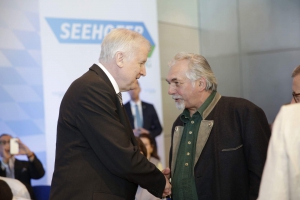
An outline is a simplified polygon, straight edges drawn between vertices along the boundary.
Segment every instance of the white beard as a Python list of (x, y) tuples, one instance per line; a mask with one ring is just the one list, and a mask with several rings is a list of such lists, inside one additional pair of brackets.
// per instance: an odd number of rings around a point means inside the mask
[(177, 109), (182, 110), (185, 108), (185, 103), (181, 96), (179, 95), (172, 95), (172, 99), (177, 100), (175, 99), (179, 99), (179, 101), (177, 102), (175, 102)]
[(177, 109), (182, 110), (185, 108), (185, 102), (182, 100), (178, 101), (180, 102), (174, 102), (176, 103), (176, 107)]

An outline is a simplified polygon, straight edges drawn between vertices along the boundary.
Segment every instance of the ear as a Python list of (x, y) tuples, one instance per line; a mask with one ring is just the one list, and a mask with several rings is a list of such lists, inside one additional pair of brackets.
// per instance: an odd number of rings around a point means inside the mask
[(124, 66), (123, 63), (124, 58), (124, 54), (122, 52), (118, 51), (117, 53), (116, 51), (115, 57), (115, 61), (117, 65), (121, 68)]
[(206, 86), (206, 80), (204, 78), (200, 78), (200, 80), (199, 78), (197, 83), (199, 87), (200, 92), (201, 91), (205, 90)]

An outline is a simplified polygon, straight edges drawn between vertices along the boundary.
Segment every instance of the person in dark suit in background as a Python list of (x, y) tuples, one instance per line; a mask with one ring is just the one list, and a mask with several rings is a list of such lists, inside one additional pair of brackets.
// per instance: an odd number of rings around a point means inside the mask
[(57, 131), (55, 167), (51, 186), (50, 199), (55, 200), (59, 199), (86, 200), (109, 200), (134, 199), (138, 185), (146, 189), (154, 195), (160, 198), (169, 195), (171, 186), (166, 178), (146, 157), (141, 154), (124, 108), (120, 92), (134, 89), (136, 79), (146, 75), (145, 65), (150, 48), (150, 44), (141, 34), (130, 30), (120, 28), (111, 30), (102, 41), (99, 63), (91, 66), (88, 71), (72, 83), (63, 97), (60, 108)]
[(43, 177), (45, 173), (45, 171), (41, 162), (37, 157), (20, 139), (18, 140), (19, 146), (19, 151), (18, 155), (25, 155), (28, 157), (28, 161), (19, 160), (14, 157), (10, 152), (10, 139), (13, 137), (10, 135), (5, 133), (0, 136), (0, 155), (1, 159), (0, 176), (5, 177), (16, 179), (23, 183), (26, 187), (32, 199), (36, 199), (31, 185), (31, 179), (39, 179)]
[(217, 84), (216, 79), (207, 61), (203, 56), (195, 54), (182, 52), (177, 54), (169, 64), (170, 68), (166, 79), (169, 85), (168, 93), (175, 101), (177, 108), (184, 110), (174, 122), (172, 129), (172, 137), (169, 166), (171, 167), (172, 185), (172, 198), (175, 200), (185, 199), (214, 200), (231, 200), (235, 199), (252, 200), (256, 200), (258, 196), (258, 192), (263, 169), (266, 158), (267, 151), (270, 134), (270, 130), (267, 119), (263, 110), (249, 101), (241, 98), (227, 97), (221, 96), (217, 91)]
[(150, 134), (152, 138), (156, 139), (154, 138), (159, 135), (160, 135), (162, 131), (162, 127), (156, 111), (153, 105), (149, 103), (140, 100), (140, 96), (139, 95), (141, 91), (141, 88), (137, 80), (136, 82), (137, 85), (135, 89), (128, 91), (128, 92), (130, 96), (131, 100), (127, 102), (124, 106), (125, 109), (130, 121), (130, 123), (133, 129), (135, 136), (139, 136), (141, 134)]

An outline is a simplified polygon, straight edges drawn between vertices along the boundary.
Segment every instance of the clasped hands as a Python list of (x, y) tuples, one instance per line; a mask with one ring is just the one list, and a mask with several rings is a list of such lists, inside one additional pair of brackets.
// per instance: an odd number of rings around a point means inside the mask
[(169, 183), (170, 175), (170, 168), (164, 168), (166, 169), (162, 170), (162, 172), (165, 176), (166, 180), (166, 184), (162, 197), (163, 195), (163, 199), (164, 198), (171, 195), (171, 186), (172, 188), (170, 181)]

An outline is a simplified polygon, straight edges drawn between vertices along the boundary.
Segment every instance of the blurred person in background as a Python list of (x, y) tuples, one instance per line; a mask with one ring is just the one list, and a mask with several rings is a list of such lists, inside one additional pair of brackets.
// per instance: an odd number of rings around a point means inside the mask
[(300, 200), (300, 104), (292, 104), (288, 105), (282, 106), (275, 120), (269, 145), (266, 163), (264, 169), (260, 187), (258, 200)]
[(295, 68), (292, 74), (293, 82), (292, 86), (293, 94), (292, 92), (293, 97), (291, 101), (291, 104), (296, 103), (300, 103), (300, 64), (299, 66)]
[[(10, 188), (13, 195), (13, 200), (31, 200), (30, 194), (29, 193), (25, 185), (18, 180), (16, 179), (11, 178), (3, 177), (0, 176), (0, 180), (5, 181), (8, 185)], [(0, 193), (0, 197), (2, 197), (1, 195)]]
[(139, 134), (147, 134), (151, 135), (152, 138), (154, 138), (161, 134), (162, 130), (162, 126), (161, 125), (156, 111), (153, 105), (144, 101), (141, 101), (140, 96), (141, 88), (138, 81), (136, 81), (136, 84), (135, 89), (128, 91), (128, 92), (130, 96), (131, 100), (124, 104), (124, 107), (129, 118), (131, 126), (133, 127), (133, 131), (135, 135), (135, 136), (139, 136)]
[[(136, 193), (135, 200), (158, 200), (161, 199), (154, 196), (145, 189), (140, 186), (139, 186)], [(140, 137), (136, 137), (140, 151), (144, 156), (148, 158), (147, 156), (148, 154), (147, 149), (144, 143)], [(152, 137), (148, 134), (143, 134), (146, 135), (148, 137)], [(154, 164), (156, 163), (151, 162)]]
[(13, 137), (10, 135), (5, 133), (0, 136), (0, 153), (1, 159), (0, 176), (5, 177), (16, 179), (23, 183), (26, 187), (32, 199), (36, 199), (31, 185), (31, 179), (39, 179), (43, 177), (45, 173), (44, 167), (41, 162), (33, 152), (19, 139), (17, 141), (19, 144), (19, 153), (16, 155), (26, 155), (29, 161), (18, 160), (15, 156), (10, 153), (10, 139)]
[(151, 136), (152, 135), (147, 134), (143, 133), (145, 134), (140, 134), (139, 137), (145, 146), (147, 150), (147, 152), (146, 156), (148, 160), (154, 164), (159, 170), (162, 170), (163, 168), (162, 163), (160, 161), (160, 157), (158, 155), (157, 151), (157, 147), (155, 141)]

